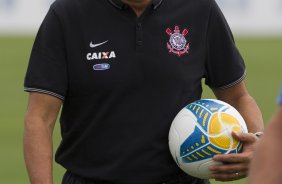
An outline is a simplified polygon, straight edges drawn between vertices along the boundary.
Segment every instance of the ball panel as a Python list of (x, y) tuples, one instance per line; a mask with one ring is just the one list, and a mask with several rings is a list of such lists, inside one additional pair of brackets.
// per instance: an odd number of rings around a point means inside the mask
[[(234, 149), (238, 146), (238, 142), (237, 140), (233, 140), (231, 133), (232, 131), (241, 132), (241, 130), (240, 125), (238, 121), (235, 117), (223, 112), (218, 112), (220, 113), (214, 113), (211, 118), (208, 131), (210, 135), (209, 140), (212, 144), (221, 148), (229, 150), (230, 149)], [(211, 136), (211, 135), (215, 135), (216, 136)]]
[(174, 127), (177, 131), (179, 137), (179, 141), (181, 142), (185, 141), (185, 139), (193, 133), (195, 129), (195, 124), (191, 122), (193, 122), (197, 121), (196, 117), (189, 111), (186, 109), (182, 109), (184, 110), (181, 110), (172, 123)]
[(209, 162), (213, 163), (214, 162), (211, 158), (209, 159), (208, 159), (192, 163), (186, 164), (181, 164), (180, 167), (183, 171), (191, 176), (204, 179), (208, 179), (210, 174), (211, 173), (203, 168), (201, 168), (201, 165), (206, 163)]
[(171, 154), (173, 157), (173, 158), (179, 167), (178, 157), (179, 159), (178, 151), (176, 150), (179, 150), (179, 135), (177, 131), (174, 126), (174, 125), (173, 123), (170, 129), (169, 136), (169, 147)]
[(215, 160), (210, 159), (205, 162), (201, 164), (200, 163), (199, 169), (197, 173), (198, 173), (198, 177), (197, 175), (196, 177), (204, 179), (209, 179), (211, 174), (211, 172), (208, 168), (213, 165), (222, 165), (222, 163), (214, 161)]

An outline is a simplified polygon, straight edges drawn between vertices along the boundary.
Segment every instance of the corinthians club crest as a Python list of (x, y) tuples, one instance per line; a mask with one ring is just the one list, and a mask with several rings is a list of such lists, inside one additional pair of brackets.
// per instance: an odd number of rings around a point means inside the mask
[(170, 53), (173, 53), (179, 56), (179, 57), (184, 54), (187, 54), (189, 49), (189, 43), (187, 43), (187, 41), (185, 37), (188, 33), (188, 31), (189, 30), (185, 29), (180, 33), (180, 31), (179, 26), (175, 26), (175, 28), (173, 32), (172, 31), (169, 27), (168, 29), (167, 27), (166, 32), (170, 37), (169, 42), (167, 42), (167, 47)]

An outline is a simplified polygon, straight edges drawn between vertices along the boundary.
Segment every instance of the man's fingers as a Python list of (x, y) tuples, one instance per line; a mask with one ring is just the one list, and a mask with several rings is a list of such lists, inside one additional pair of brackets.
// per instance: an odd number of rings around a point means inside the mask
[(248, 170), (253, 151), (252, 150), (252, 145), (256, 143), (257, 139), (255, 135), (251, 133), (240, 133), (232, 132), (232, 136), (239, 141), (243, 142), (244, 144), (244, 152), (241, 153), (223, 154), (214, 155), (213, 160), (224, 163), (226, 164), (221, 165), (216, 165), (209, 167), (210, 171), (212, 172), (211, 177), (218, 181), (230, 181), (237, 180), (242, 178), (246, 178)]
[(243, 172), (241, 171), (247, 172), (248, 170), (248, 168), (249, 164), (247, 163), (243, 163), (241, 164), (230, 164), (214, 165), (209, 167), (209, 169), (213, 174), (220, 173), (232, 173)]
[(211, 178), (213, 178), (217, 181), (231, 181), (241, 179), (247, 177), (247, 172), (237, 172), (235, 173), (219, 173), (213, 174), (212, 173)]
[(257, 140), (256, 136), (252, 133), (244, 133), (232, 132), (232, 136), (236, 139), (243, 142), (249, 143), (256, 142)]
[(234, 153), (232, 154), (219, 154), (214, 156), (213, 158), (216, 162), (217, 161), (221, 162), (226, 163), (224, 162), (229, 163), (248, 163), (250, 161), (249, 157), (247, 157), (244, 153), (240, 154)]

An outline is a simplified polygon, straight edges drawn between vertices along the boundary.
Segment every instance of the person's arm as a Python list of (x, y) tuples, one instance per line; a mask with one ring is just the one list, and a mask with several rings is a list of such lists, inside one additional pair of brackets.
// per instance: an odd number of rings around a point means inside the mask
[(265, 131), (265, 134), (259, 142), (257, 149), (255, 151), (254, 158), (251, 163), (251, 167), (249, 177), (249, 184), (281, 184), (282, 180), (282, 150), (281, 142), (282, 138), (282, 103), (277, 109), (272, 118), (268, 126)]
[(257, 139), (254, 133), (263, 131), (263, 120), (262, 115), (255, 101), (249, 94), (245, 86), (244, 82), (240, 82), (240, 83), (230, 88), (222, 90), (220, 89), (213, 89), (214, 93), (218, 99), (224, 101), (228, 103), (237, 109), (244, 119), (247, 125), (249, 133), (235, 134), (233, 131), (233, 137), (244, 143), (243, 152), (238, 154), (216, 155), (213, 159), (227, 164), (215, 166), (210, 167), (212, 173), (212, 178), (221, 181), (228, 181), (240, 179), (246, 177), (248, 173), (250, 162), (253, 156), (254, 148)]
[(263, 130), (264, 124), (263, 125), (263, 120), (261, 112), (254, 99), (249, 94), (247, 90), (243, 81), (238, 84), (230, 88), (224, 90), (218, 89), (214, 89), (213, 91), (216, 97), (220, 100), (224, 101), (229, 104), (231, 105), (238, 110), (244, 119), (247, 125), (248, 131), (252, 133), (255, 133)]
[(27, 110), (25, 118), (24, 131), (24, 155), (25, 161), (29, 176), (31, 184), (52, 184), (52, 163), (53, 159), (52, 142), (52, 134), (56, 119), (60, 110), (62, 102), (61, 100), (55, 97), (49, 95), (38, 93), (30, 93), (29, 97)]

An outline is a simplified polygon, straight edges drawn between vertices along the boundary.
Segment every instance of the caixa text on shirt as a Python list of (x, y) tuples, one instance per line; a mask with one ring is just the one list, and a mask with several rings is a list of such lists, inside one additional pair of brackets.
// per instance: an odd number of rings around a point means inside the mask
[(116, 58), (116, 55), (114, 51), (109, 51), (111, 52), (99, 52), (87, 53), (86, 57), (88, 61), (89, 60), (98, 60), (107, 59)]

